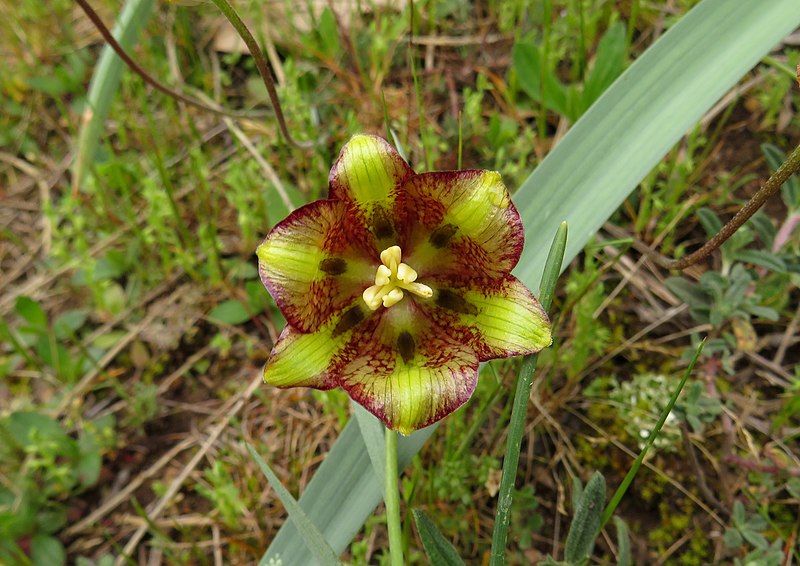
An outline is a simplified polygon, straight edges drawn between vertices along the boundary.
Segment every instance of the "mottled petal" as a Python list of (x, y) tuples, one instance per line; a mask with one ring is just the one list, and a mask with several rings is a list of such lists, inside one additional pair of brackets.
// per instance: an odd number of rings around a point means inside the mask
[(314, 331), (345, 307), (369, 285), (375, 269), (363, 244), (369, 237), (362, 225), (349, 214), (347, 204), (338, 201), (319, 200), (299, 208), (274, 227), (257, 250), (261, 279), (276, 301), (286, 319), (295, 330), (302, 332)]
[(550, 322), (540, 304), (528, 289), (514, 277), (509, 275), (478, 286), (464, 287), (457, 282), (450, 286), (444, 283), (437, 287), (431, 300), (419, 302), (420, 306), (444, 331), (468, 344), (475, 350), (480, 361), (535, 353), (550, 345), (552, 340)]
[(403, 242), (409, 249), (410, 255), (404, 259), (418, 271), (421, 281), (434, 274), (451, 277), (456, 276), (468, 280), (479, 278), (495, 278), (509, 273), (517, 263), (523, 249), (524, 233), (519, 215), (499, 174), (493, 171), (466, 170), (461, 171), (425, 173), (408, 178), (401, 188), (403, 195), (400, 205), (404, 209), (397, 214), (404, 218), (405, 230)]
[(331, 370), (335, 360), (349, 340), (354, 331), (369, 315), (360, 298), (346, 309), (336, 314), (321, 328), (315, 332), (303, 333), (289, 325), (285, 327), (274, 347), (264, 368), (263, 377), (266, 383), (283, 388), (301, 386), (326, 390), (336, 386), (338, 382)]
[(380, 311), (356, 330), (336, 363), (335, 375), (349, 395), (394, 430), (407, 434), (436, 422), (454, 411), (471, 397), (477, 382), (478, 360), (472, 348), (453, 339), (417, 310), (413, 302), (407, 299), (391, 308)]
[[(415, 173), (392, 146), (380, 137), (369, 135), (356, 135), (344, 146), (330, 173), (329, 182), (329, 198), (343, 201), (353, 205), (358, 215), (380, 243), (388, 242), (395, 243), (396, 235), (395, 219), (392, 215), (398, 185), (404, 180)], [(385, 245), (378, 244), (379, 249), (384, 249)]]

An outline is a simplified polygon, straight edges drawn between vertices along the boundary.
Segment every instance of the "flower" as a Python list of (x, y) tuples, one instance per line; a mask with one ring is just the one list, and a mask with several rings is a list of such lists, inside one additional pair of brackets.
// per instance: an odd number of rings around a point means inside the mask
[(325, 390), (340, 387), (390, 428), (406, 434), (442, 419), (468, 400), (476, 387), (479, 361), (537, 352), (551, 343), (550, 322), (536, 299), (511, 273), (523, 249), (523, 225), (498, 172), (478, 170), (415, 173), (390, 144), (376, 136), (356, 135), (344, 146), (330, 173), (328, 198), (304, 205), (275, 226), (257, 250), (261, 278), (288, 322), (263, 369), (266, 383), (283, 388), (301, 386)]

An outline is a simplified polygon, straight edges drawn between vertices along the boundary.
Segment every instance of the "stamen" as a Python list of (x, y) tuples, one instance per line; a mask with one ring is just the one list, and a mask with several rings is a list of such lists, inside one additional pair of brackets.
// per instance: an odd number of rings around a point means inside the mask
[(385, 266), (389, 267), (392, 273), (395, 273), (401, 260), (401, 248), (396, 245), (388, 248), (381, 252), (380, 257), (382, 262)]
[(389, 283), (392, 272), (388, 266), (384, 265), (380, 265), (376, 273), (375, 282), (376, 285), (385, 285)]
[(404, 263), (400, 263), (398, 267), (397, 274), (397, 278), (402, 281), (406, 283), (411, 283), (416, 280), (418, 275), (416, 271)]
[(433, 290), (429, 286), (419, 283), (409, 283), (411, 284), (402, 285), (404, 289), (424, 298), (430, 298), (433, 294)]
[(404, 296), (403, 291), (399, 288), (396, 287), (383, 297), (382, 301), (384, 307), (390, 307), (402, 300)]
[(395, 245), (383, 250), (380, 255), (382, 265), (378, 266), (375, 277), (375, 284), (365, 289), (362, 295), (363, 300), (372, 311), (376, 310), (382, 305), (387, 308), (396, 304), (402, 300), (406, 291), (423, 298), (431, 298), (434, 292), (429, 286), (416, 282), (418, 275), (416, 271), (408, 265), (401, 262), (402, 257), (401, 248)]

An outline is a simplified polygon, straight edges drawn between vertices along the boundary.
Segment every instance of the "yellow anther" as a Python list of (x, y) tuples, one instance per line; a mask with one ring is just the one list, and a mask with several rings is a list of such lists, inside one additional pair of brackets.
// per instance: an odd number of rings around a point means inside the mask
[(392, 273), (391, 269), (385, 265), (382, 265), (378, 267), (375, 278), (375, 285), (384, 285), (389, 284)]
[(390, 269), (392, 273), (396, 273), (398, 266), (401, 261), (401, 248), (396, 245), (388, 248), (381, 252), (380, 257), (382, 263)]
[(407, 283), (411, 283), (416, 280), (418, 275), (416, 271), (406, 264), (404, 263), (400, 263), (397, 270), (397, 278), (401, 281)]
[(382, 300), (383, 306), (387, 308), (392, 306), (400, 301), (404, 296), (403, 292), (400, 288), (396, 287), (385, 295)]
[(432, 289), (426, 285), (416, 282), (418, 275), (416, 271), (408, 265), (401, 262), (402, 255), (400, 246), (391, 246), (381, 252), (380, 256), (382, 264), (376, 269), (375, 284), (365, 289), (362, 295), (364, 301), (371, 310), (376, 310), (382, 305), (387, 308), (396, 304), (404, 298), (404, 290), (424, 298), (430, 298), (433, 294)]
[(421, 297), (426, 298), (430, 298), (433, 294), (433, 290), (429, 286), (419, 283), (414, 282), (404, 285), (403, 288)]

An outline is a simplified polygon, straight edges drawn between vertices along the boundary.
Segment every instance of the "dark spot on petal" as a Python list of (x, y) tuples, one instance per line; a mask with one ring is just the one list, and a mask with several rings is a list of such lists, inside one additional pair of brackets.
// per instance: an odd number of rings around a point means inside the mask
[(375, 236), (379, 239), (385, 239), (393, 236), (395, 232), (387, 213), (382, 207), (376, 207), (373, 213), (372, 220), (372, 230)]
[(332, 335), (334, 338), (352, 329), (365, 318), (362, 309), (358, 306), (353, 306), (344, 313), (339, 321), (334, 328)]
[(458, 231), (458, 227), (453, 224), (446, 224), (437, 228), (430, 234), (429, 241), (436, 248), (442, 248), (446, 246), (452, 238)]
[(397, 347), (404, 362), (408, 363), (414, 358), (415, 350), (415, 343), (411, 333), (404, 331), (399, 334), (397, 341)]
[(347, 264), (344, 259), (335, 257), (327, 258), (321, 261), (319, 265), (320, 270), (330, 275), (334, 276), (343, 274), (347, 269)]
[(436, 299), (436, 304), (441, 307), (458, 313), (465, 314), (475, 315), (478, 313), (478, 309), (472, 304), (467, 301), (461, 296), (454, 292), (448, 289), (443, 289), (438, 292)]

